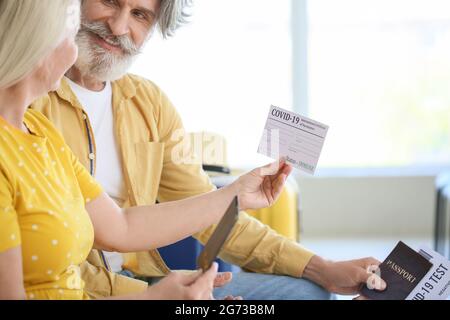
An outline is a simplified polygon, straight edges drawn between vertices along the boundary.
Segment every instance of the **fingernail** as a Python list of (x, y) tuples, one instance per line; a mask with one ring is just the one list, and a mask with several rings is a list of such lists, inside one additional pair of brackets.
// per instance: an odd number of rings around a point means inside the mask
[(379, 291), (383, 291), (385, 290), (387, 286), (386, 282), (379, 277), (377, 277), (377, 279), (375, 283), (376, 284), (375, 289)]

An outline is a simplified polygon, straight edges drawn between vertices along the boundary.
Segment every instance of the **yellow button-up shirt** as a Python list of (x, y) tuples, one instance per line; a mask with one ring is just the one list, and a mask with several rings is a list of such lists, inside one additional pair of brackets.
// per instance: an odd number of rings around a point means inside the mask
[[(152, 82), (134, 75), (127, 75), (112, 84), (113, 92), (113, 110), (115, 133), (122, 159), (123, 168), (128, 197), (123, 207), (153, 204), (157, 201), (161, 202), (174, 201), (212, 191), (215, 187), (203, 171), (200, 164), (186, 164), (172, 161), (172, 154), (180, 141), (180, 130), (184, 130), (181, 118), (165, 94)], [(267, 226), (241, 211), (239, 219), (220, 256), (224, 260), (254, 272), (285, 275), (300, 277), (313, 254), (295, 242), (277, 234)], [(60, 88), (35, 102), (31, 107), (44, 113), (62, 133), (68, 144), (86, 167), (95, 166), (95, 157), (90, 153), (95, 152), (94, 135), (81, 105), (64, 78)], [(147, 284), (116, 275), (106, 270), (103, 262), (98, 253), (93, 251), (83, 269), (83, 278), (86, 283), (86, 290), (94, 297), (114, 295), (145, 290)], [(164, 276), (170, 271), (156, 249), (152, 251), (126, 254), (124, 268), (140, 275), (153, 277)], [(215, 225), (193, 236), (204, 244), (213, 232)], [(92, 139), (90, 149), (87, 129)]]

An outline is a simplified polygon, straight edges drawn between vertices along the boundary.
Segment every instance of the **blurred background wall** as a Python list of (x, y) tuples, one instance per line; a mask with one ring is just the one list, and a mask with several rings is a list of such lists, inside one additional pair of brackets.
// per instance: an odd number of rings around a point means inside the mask
[(227, 142), (228, 163), (232, 168), (247, 169), (270, 160), (256, 153), (269, 108), (271, 104), (295, 111), (329, 125), (330, 129), (316, 176), (311, 178), (297, 173), (302, 207), (301, 222), (303, 240), (331, 238), (329, 244), (337, 237), (353, 239), (372, 238), (416, 238), (432, 244), (436, 192), (434, 184), (435, 178), (450, 167), (450, 2), (445, 0), (279, 0), (195, 0), (190, 23), (169, 40), (162, 40), (155, 33), (132, 71), (155, 81), (169, 96), (181, 114), (188, 132), (209, 131), (223, 135)]

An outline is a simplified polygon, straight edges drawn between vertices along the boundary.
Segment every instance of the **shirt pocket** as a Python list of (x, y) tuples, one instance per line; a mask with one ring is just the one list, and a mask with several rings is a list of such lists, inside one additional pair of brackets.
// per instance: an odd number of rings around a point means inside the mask
[(133, 177), (130, 178), (135, 181), (135, 191), (139, 201), (143, 201), (143, 203), (148, 204), (155, 202), (157, 195), (162, 173), (165, 147), (164, 143), (152, 142), (139, 142), (135, 144), (134, 152), (135, 154), (135, 165)]

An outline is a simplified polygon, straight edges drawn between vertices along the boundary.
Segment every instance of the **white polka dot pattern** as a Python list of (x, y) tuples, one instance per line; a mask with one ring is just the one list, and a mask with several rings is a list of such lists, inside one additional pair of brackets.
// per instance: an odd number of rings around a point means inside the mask
[[(86, 200), (98, 197), (102, 192), (101, 188), (67, 148), (61, 136), (42, 114), (30, 110), (26, 113), (24, 122), (34, 135), (26, 134), (8, 124), (0, 117), (0, 155), (2, 155), (2, 167), (12, 175), (5, 176), (0, 170), (0, 253), (13, 248), (21, 247), (24, 278), (29, 279), (24, 284), (28, 299), (58, 298), (79, 299), (83, 297), (83, 287), (79, 265), (84, 261), (91, 250), (94, 238), (92, 224), (85, 208)], [(34, 290), (31, 283), (39, 283), (39, 290)]]

